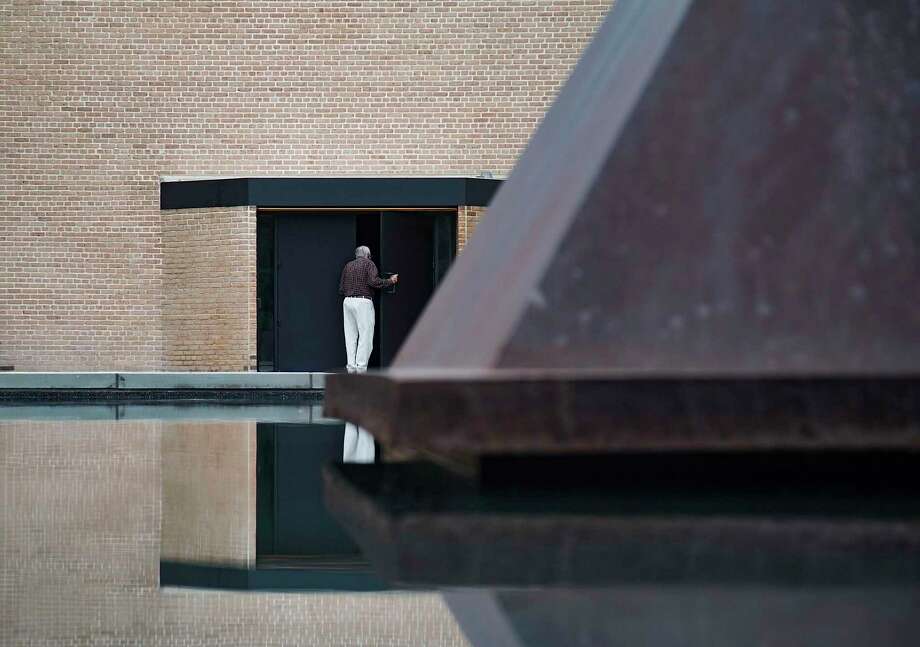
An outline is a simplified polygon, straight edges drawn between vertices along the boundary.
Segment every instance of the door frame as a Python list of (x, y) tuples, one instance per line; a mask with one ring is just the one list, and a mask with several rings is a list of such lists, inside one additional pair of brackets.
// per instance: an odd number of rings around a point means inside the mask
[[(435, 214), (451, 214), (450, 226), (441, 229), (436, 222), (434, 229), (434, 264), (432, 268), (435, 288), (444, 275), (439, 269), (446, 260), (448, 268), (456, 258), (457, 252), (459, 210), (457, 206), (446, 207), (442, 206), (422, 207), (314, 207), (259, 207), (256, 212), (257, 223), (259, 218), (270, 218), (272, 222), (271, 227), (273, 261), (270, 276), (260, 276), (257, 270), (256, 301), (257, 308), (255, 337), (256, 343), (257, 371), (278, 371), (278, 309), (279, 305), (277, 273), (279, 260), (277, 246), (277, 216), (292, 213), (334, 213), (369, 214), (376, 213), (381, 219), (388, 212), (418, 212), (422, 218), (426, 213)], [(259, 312), (263, 304), (259, 300), (263, 280), (270, 280), (273, 297), (271, 323), (271, 334), (273, 342), (272, 354), (271, 358), (263, 357), (262, 340), (264, 331), (260, 326)], [(448, 236), (450, 251), (449, 259), (441, 259), (444, 247), (438, 237)], [(258, 257), (264, 247), (256, 240), (257, 259), (256, 263), (257, 269), (262, 259)], [(261, 228), (257, 224), (256, 231), (259, 237)], [(375, 336), (379, 334), (380, 326), (376, 326)], [(379, 343), (375, 343), (375, 347), (379, 354)]]

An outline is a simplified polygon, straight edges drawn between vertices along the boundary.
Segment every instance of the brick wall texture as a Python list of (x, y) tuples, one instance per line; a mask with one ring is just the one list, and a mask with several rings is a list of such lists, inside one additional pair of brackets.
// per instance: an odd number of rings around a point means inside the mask
[(485, 213), (485, 207), (465, 206), (458, 207), (457, 236), (457, 244), (458, 252), (463, 250), (476, 227), (476, 226)]
[(167, 369), (172, 370), (208, 370), (245, 371), (255, 367), (256, 341), (256, 207), (230, 208), (167, 210), (161, 212), (162, 275), (165, 298), (162, 305), (162, 319)]
[[(160, 176), (249, 175), (477, 175), (483, 171), (506, 174), (610, 5), (610, 0), (290, 1), (78, 1), (0, 0), (0, 362), (25, 370), (117, 370), (242, 367), (252, 354), (239, 345), (225, 355), (189, 354), (193, 343), (178, 340), (171, 328), (178, 311), (166, 305), (176, 293), (192, 294), (166, 273), (182, 266), (167, 256), (181, 247), (177, 218), (158, 209)], [(242, 316), (248, 293), (237, 291), (238, 303), (221, 311)], [(208, 233), (208, 226), (189, 220), (190, 238)], [(237, 332), (221, 325), (212, 338), (231, 340)], [(227, 281), (237, 281), (236, 267), (218, 273)], [(221, 212), (200, 212), (200, 217), (237, 218)], [(226, 239), (223, 249), (237, 249), (236, 242)], [(202, 311), (188, 310), (190, 322)]]

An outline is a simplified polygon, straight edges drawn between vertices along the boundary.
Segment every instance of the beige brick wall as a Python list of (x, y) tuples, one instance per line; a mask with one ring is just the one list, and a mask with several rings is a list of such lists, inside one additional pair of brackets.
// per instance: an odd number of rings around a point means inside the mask
[[(507, 173), (560, 85), (611, 4), (609, 0), (463, 0), (419, 2), (248, 0), (238, 2), (0, 1), (0, 341), (4, 358), (21, 369), (162, 369), (173, 365), (170, 317), (163, 314), (169, 288), (164, 277), (164, 216), (158, 209), (160, 175), (427, 175)], [(241, 367), (239, 349), (214, 364)]]
[(485, 207), (461, 206), (458, 210), (457, 237), (457, 242), (458, 252), (462, 251), (483, 215), (485, 214)]
[(162, 212), (162, 241), (164, 301), (162, 307), (162, 318), (165, 341), (166, 367), (171, 370), (206, 370), (245, 371), (255, 367), (256, 343), (256, 210), (253, 206), (236, 208), (167, 210)]

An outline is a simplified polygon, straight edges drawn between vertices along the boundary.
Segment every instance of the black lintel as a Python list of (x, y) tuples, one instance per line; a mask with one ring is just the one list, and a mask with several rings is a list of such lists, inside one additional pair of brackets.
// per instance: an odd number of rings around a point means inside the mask
[(329, 207), (380, 208), (481, 206), (487, 206), (502, 180), (486, 178), (454, 177), (335, 177), (331, 178), (271, 177), (237, 178), (167, 181), (161, 182), (160, 209), (171, 209), (242, 206), (251, 205), (261, 207)]
[(160, 586), (190, 587), (229, 590), (251, 590), (341, 592), (362, 592), (387, 590), (386, 584), (370, 570), (340, 570), (316, 568), (282, 569), (248, 569), (230, 566), (188, 563), (167, 560), (160, 562)]

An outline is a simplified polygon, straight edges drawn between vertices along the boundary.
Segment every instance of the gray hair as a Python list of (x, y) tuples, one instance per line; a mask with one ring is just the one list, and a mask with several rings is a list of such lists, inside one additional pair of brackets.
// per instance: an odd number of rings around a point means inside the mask
[(360, 246), (355, 249), (355, 258), (365, 258), (370, 256), (370, 251), (369, 247), (365, 246)]

